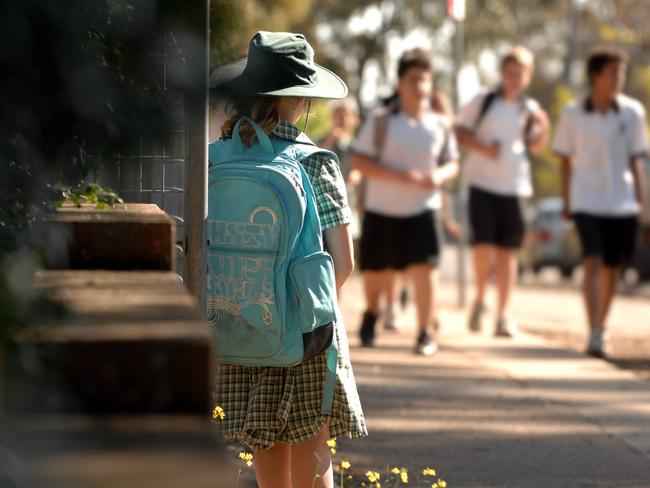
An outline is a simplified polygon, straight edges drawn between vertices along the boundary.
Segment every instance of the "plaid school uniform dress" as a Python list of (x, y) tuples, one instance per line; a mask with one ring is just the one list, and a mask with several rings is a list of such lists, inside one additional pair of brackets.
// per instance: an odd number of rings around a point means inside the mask
[[(330, 438), (345, 436), (359, 438), (368, 435), (351, 365), (347, 336), (343, 323), (338, 322), (335, 329), (338, 352), (335, 390), (331, 414), (325, 415), (320, 412), (324, 383), (327, 369), (325, 352), (306, 362), (293, 367), (258, 367), (216, 364), (214, 401), (224, 409), (225, 417), (221, 423), (223, 435), (228, 440), (241, 440), (255, 451), (272, 447), (278, 442), (293, 444), (305, 442), (319, 433), (325, 425), (329, 424)], [(302, 161), (315, 193), (322, 230), (351, 222), (351, 212), (347, 202), (345, 183), (336, 161), (325, 155), (314, 154)], [(305, 137), (294, 125), (284, 121), (271, 133), (271, 137), (293, 141)]]

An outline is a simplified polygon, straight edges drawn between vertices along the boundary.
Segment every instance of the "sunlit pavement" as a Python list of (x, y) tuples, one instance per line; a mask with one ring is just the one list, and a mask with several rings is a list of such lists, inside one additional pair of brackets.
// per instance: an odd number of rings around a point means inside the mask
[[(415, 470), (433, 466), (454, 487), (650, 487), (650, 383), (634, 372), (621, 369), (610, 363), (586, 357), (565, 347), (563, 343), (527, 333), (532, 328), (549, 331), (568, 331), (582, 339), (582, 311), (578, 293), (570, 289), (523, 288), (517, 293), (513, 315), (519, 320), (525, 332), (515, 340), (492, 339), (493, 320), (486, 316), (486, 330), (480, 336), (470, 336), (465, 330), (466, 313), (456, 307), (456, 287), (444, 278), (440, 291), (441, 313), (440, 353), (429, 359), (412, 355), (415, 316), (412, 307), (404, 311), (399, 332), (380, 331), (375, 349), (359, 349), (356, 331), (363, 308), (361, 281), (356, 274), (343, 289), (342, 305), (351, 342), (353, 365), (370, 432), (369, 438), (359, 441), (340, 439), (337, 460), (350, 460), (354, 471), (380, 470), (399, 465)], [(611, 314), (614, 333), (632, 341), (649, 340), (648, 302), (641, 299), (622, 297)]]

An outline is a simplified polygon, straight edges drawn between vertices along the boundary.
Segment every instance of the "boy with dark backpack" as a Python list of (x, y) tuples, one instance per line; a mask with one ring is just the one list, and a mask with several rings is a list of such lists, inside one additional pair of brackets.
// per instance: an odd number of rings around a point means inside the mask
[(608, 47), (594, 49), (587, 62), (587, 74), (591, 89), (587, 96), (570, 104), (561, 115), (555, 135), (553, 149), (561, 160), (562, 195), (564, 200), (564, 217), (574, 219), (583, 248), (583, 295), (590, 332), (586, 352), (597, 357), (605, 357), (610, 352), (605, 331), (606, 320), (613, 299), (619, 270), (634, 254), (639, 214), (643, 207), (644, 191), (643, 158), (647, 156), (650, 145), (648, 139), (646, 113), (641, 103), (621, 93), (624, 83), (628, 57), (624, 51)]
[(395, 273), (404, 270), (413, 285), (418, 316), (418, 334), (415, 346), (415, 353), (430, 356), (438, 350), (435, 336), (437, 267), (442, 245), (440, 233), (439, 212), (441, 205), (440, 187), (457, 176), (458, 169), (456, 141), (448, 119), (432, 111), (430, 99), (433, 87), (432, 63), (428, 53), (420, 49), (414, 49), (403, 54), (398, 63), (398, 103), (368, 118), (362, 127), (353, 146), (353, 167), (361, 172), (367, 183), (364, 200), (364, 218), (361, 242), (361, 268), (363, 272), (366, 306), (360, 330), (361, 345), (373, 346), (375, 338), (375, 328), (379, 313), (379, 301)]
[(501, 61), (501, 83), (496, 90), (479, 94), (461, 109), (456, 121), (456, 132), (460, 146), (468, 151), (464, 164), (463, 181), (469, 188), (469, 218), (472, 235), (476, 295), (469, 318), (469, 329), (479, 333), (485, 307), (484, 298), (489, 277), (494, 268), (498, 298), (495, 335), (501, 337), (511, 337), (516, 329), (508, 314), (508, 308), (517, 273), (517, 254), (525, 232), (522, 199), (530, 197), (533, 193), (529, 153), (540, 153), (547, 143), (549, 130), (548, 118), (537, 102), (525, 96), (533, 75), (533, 54), (527, 49), (517, 45)]

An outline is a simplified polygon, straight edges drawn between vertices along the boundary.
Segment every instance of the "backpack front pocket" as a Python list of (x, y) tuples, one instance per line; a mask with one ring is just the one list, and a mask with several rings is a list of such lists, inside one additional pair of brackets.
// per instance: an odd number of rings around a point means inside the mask
[(333, 263), (329, 254), (323, 251), (319, 251), (300, 258), (291, 263), (289, 270), (291, 287), (290, 291), (294, 306), (296, 306), (303, 333), (309, 333), (320, 327), (335, 321), (336, 315), (336, 295), (334, 269)]

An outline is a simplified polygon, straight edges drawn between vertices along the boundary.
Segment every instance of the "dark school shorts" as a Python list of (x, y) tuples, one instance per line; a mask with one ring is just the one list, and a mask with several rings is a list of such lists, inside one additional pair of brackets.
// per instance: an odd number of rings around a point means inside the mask
[(361, 270), (377, 271), (387, 269), (402, 270), (411, 265), (426, 263), (438, 266), (441, 248), (441, 234), (439, 220), (435, 210), (429, 210), (415, 216), (409, 217), (393, 217), (365, 211), (360, 247), (361, 258), (360, 263)]
[(470, 187), (469, 200), (469, 219), (471, 228), (473, 244), (489, 244), (510, 249), (517, 249), (521, 247), (525, 231), (525, 226), (522, 201), (519, 197), (502, 195), (491, 192), (474, 187)]
[(616, 216), (599, 216), (587, 213), (577, 212), (572, 215), (582, 244), (583, 256), (600, 256), (606, 266), (615, 267), (630, 261), (634, 254), (638, 224), (638, 215)]

